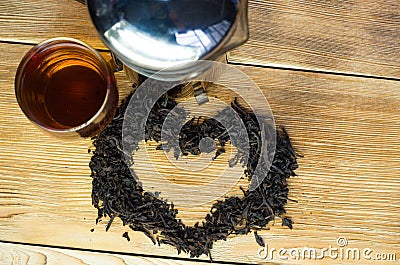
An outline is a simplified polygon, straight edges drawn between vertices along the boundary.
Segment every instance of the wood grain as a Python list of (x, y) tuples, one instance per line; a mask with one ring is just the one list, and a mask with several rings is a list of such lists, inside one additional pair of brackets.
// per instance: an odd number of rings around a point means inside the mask
[[(305, 156), (299, 160), (298, 177), (290, 179), (290, 197), (299, 203), (290, 202), (287, 207), (288, 215), (293, 217), (295, 222), (293, 230), (281, 227), (279, 221), (268, 230), (260, 232), (270, 248), (324, 247), (335, 246), (337, 237), (346, 237), (351, 248), (372, 248), (375, 253), (396, 253), (400, 259), (400, 228), (399, 224), (400, 198), (400, 141), (400, 82), (392, 81), (250, 67), (239, 67), (259, 85), (274, 113), (277, 123), (286, 127), (297, 150)], [(91, 180), (88, 165), (90, 157), (86, 149), (92, 145), (89, 140), (81, 139), (71, 142), (51, 138), (37, 129), (23, 116), (14, 97), (13, 80), (18, 62), (30, 47), (25, 45), (9, 44), (0, 44), (0, 51), (4, 58), (0, 63), (0, 181), (0, 239), (4, 240), (100, 250), (111, 250), (129, 253), (147, 254), (177, 257), (176, 250), (168, 246), (155, 246), (141, 233), (129, 232), (132, 240), (128, 243), (121, 234), (128, 230), (116, 219), (109, 232), (105, 232), (106, 220), (95, 226), (96, 210), (90, 205)], [(212, 252), (214, 260), (237, 262), (264, 262), (257, 254), (259, 247), (255, 242), (253, 235), (231, 237), (225, 242), (217, 242)], [(179, 205), (180, 217), (187, 222), (194, 222), (204, 217), (210, 205), (192, 209)], [(280, 260), (275, 256), (274, 261), (283, 264), (320, 264), (320, 260)], [(225, 90), (210, 90), (210, 96), (217, 96), (222, 100), (229, 100), (234, 96)], [(124, 93), (130, 88), (123, 74), (118, 74), (119, 86)], [(153, 157), (156, 164), (167, 166), (167, 160)], [(382, 264), (378, 261), (362, 261), (368, 264)], [(352, 264), (353, 260), (339, 260), (344, 264)], [(226, 168), (226, 163), (222, 161), (218, 166)]]
[(0, 4), (0, 40), (4, 41), (36, 44), (50, 38), (63, 36), (68, 37), (77, 38), (91, 45), (96, 48), (103, 48), (105, 47), (98, 36), (96, 31), (90, 20), (89, 13), (84, 5), (74, 0), (64, 0), (60, 1), (44, 0), (37, 0), (26, 2), (12, 0), (10, 1), (2, 1)]
[(42, 265), (40, 264), (53, 265), (66, 264), (73, 265), (77, 264), (94, 265), (102, 264), (125, 265), (136, 265), (134, 264), (149, 265), (159, 264), (165, 265), (196, 264), (208, 264), (204, 262), (194, 262), (168, 259), (135, 256), (112, 254), (100, 253), (48, 247), (30, 246), (18, 244), (0, 243), (0, 264), (5, 265), (17, 264), (22, 265), (27, 264)]
[[(231, 52), (229, 61), (249, 64), (273, 66), (358, 74), (365, 75), (400, 78), (400, 4), (398, 0), (354, 0), (350, 1), (336, 0), (309, 0), (305, 1), (287, 0), (250, 0), (249, 5), (249, 23), (251, 36), (247, 44)], [(6, 41), (30, 43), (37, 43), (51, 37), (66, 36), (78, 38), (98, 48), (105, 48), (91, 23), (86, 8), (75, 0), (64, 0), (60, 1), (46, 0), (39, 0), (23, 1), (12, 0), (0, 2), (0, 40)]]
[(351, 1), (331, 0), (309, 0), (305, 1), (289, 0), (276, 0), (270, 1), (257, 0), (249, 2), (249, 23), (251, 36), (248, 43), (231, 53), (230, 61), (250, 64), (307, 69), (400, 78), (400, 4), (398, 0), (379, 1), (369, 0), (355, 0)]

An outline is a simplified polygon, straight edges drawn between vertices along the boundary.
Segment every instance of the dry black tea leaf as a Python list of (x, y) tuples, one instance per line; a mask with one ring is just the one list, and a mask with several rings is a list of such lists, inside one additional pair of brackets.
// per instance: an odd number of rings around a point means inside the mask
[(293, 220), (289, 218), (286, 217), (282, 219), (282, 226), (286, 226), (291, 229), (293, 228)]
[(265, 244), (263, 238), (259, 235), (258, 235), (257, 231), (254, 231), (254, 235), (257, 243), (259, 246), (265, 247)]
[(128, 232), (124, 232), (122, 236), (122, 237), (126, 238), (129, 243), (130, 239)]

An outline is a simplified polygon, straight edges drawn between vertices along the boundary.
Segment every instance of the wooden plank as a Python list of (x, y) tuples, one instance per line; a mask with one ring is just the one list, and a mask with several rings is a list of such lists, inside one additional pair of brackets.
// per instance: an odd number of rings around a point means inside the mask
[[(275, 224), (270, 230), (260, 232), (270, 248), (285, 248), (306, 247), (323, 248), (336, 245), (336, 238), (345, 237), (350, 248), (372, 248), (375, 253), (396, 253), (400, 259), (399, 239), (400, 203), (399, 157), (400, 145), (399, 139), (400, 127), (400, 82), (392, 81), (249, 67), (238, 67), (257, 83), (268, 99), (278, 124), (286, 126), (296, 149), (305, 156), (299, 160), (298, 177), (290, 179), (290, 197), (300, 202), (289, 202), (287, 209), (295, 222), (293, 231)], [(0, 132), (0, 238), (4, 240), (100, 250), (106, 250), (177, 257), (176, 250), (168, 246), (154, 246), (142, 233), (130, 232), (132, 241), (128, 242), (122, 237), (122, 233), (128, 230), (116, 219), (109, 232), (105, 232), (106, 219), (95, 227), (94, 223), (97, 213), (91, 205), (91, 181), (88, 165), (90, 157), (86, 150), (91, 145), (89, 140), (84, 139), (68, 142), (48, 137), (28, 122), (17, 105), (13, 90), (13, 80), (18, 62), (30, 47), (23, 45), (0, 44), (0, 51), (5, 57), (0, 63)], [(214, 260), (237, 262), (261, 262), (265, 260), (258, 256), (259, 247), (255, 242), (253, 235), (231, 237), (225, 242), (216, 242), (212, 252)], [(209, 209), (209, 205), (193, 209), (179, 205), (180, 215), (185, 222), (194, 222), (203, 218)], [(320, 260), (298, 259), (279, 260), (275, 255), (274, 261), (287, 264), (319, 264)], [(233, 95), (224, 90), (210, 90), (210, 96), (217, 94), (221, 100), (231, 99)], [(129, 86), (122, 74), (118, 74), (119, 86), (125, 93)], [(167, 165), (167, 161), (153, 157), (154, 164)], [(353, 260), (339, 260), (344, 264), (351, 264)], [(227, 164), (216, 161), (225, 168)], [(381, 264), (377, 260), (369, 263)]]
[[(386, 0), (322, 1), (314, 0), (310, 1), (278, 0), (271, 1), (261, 0), (250, 0), (249, 5), (249, 22), (251, 37), (247, 44), (231, 52), (230, 61), (251, 64), (339, 72), (400, 78), (400, 5), (398, 0)], [(23, 1), (11, 0), (0, 2), (0, 40), (7, 41), (31, 43), (37, 43), (51, 37), (66, 36), (78, 38), (97, 48), (105, 48), (91, 24), (87, 10), (83, 5), (74, 0), (55, 1), (51, 0), (39, 0)]]
[(329, 0), (309, 0), (305, 1), (291, 0), (254, 0), (249, 3), (249, 14), (250, 38), (247, 44), (230, 53), (230, 61), (259, 65), (295, 68), (347, 73), (400, 78), (400, 4), (398, 0), (357, 0), (351, 1)]
[(21, 264), (46, 264), (50, 265), (55, 264), (55, 265), (62, 264), (76, 264), (95, 265), (100, 264), (129, 265), (140, 264), (147, 265), (160, 264), (165, 265), (196, 264), (208, 264), (204, 262), (194, 262), (161, 258), (146, 257), (125, 255), (101, 253), (58, 248), (33, 246), (18, 244), (4, 243), (0, 243), (0, 262), (2, 265)]
[(36, 44), (49, 38), (60, 37), (62, 36), (80, 39), (96, 48), (105, 48), (90, 20), (89, 14), (87, 10), (86, 6), (74, 0), (64, 0), (60, 1), (46, 0), (20, 1), (12, 0), (10, 1), (2, 1), (0, 4), (0, 40), (4, 41)]

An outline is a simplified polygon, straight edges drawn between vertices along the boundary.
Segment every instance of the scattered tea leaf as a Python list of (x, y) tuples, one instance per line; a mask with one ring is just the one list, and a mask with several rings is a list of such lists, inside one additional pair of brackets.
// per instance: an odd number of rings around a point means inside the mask
[(288, 218), (286, 217), (282, 219), (282, 226), (286, 226), (291, 229), (293, 228), (293, 222), (291, 218)]
[(130, 239), (128, 232), (124, 232), (122, 236), (122, 237), (126, 238), (129, 243)]
[(258, 235), (257, 231), (254, 231), (254, 235), (257, 243), (259, 246), (265, 247), (265, 244), (263, 238), (259, 235)]

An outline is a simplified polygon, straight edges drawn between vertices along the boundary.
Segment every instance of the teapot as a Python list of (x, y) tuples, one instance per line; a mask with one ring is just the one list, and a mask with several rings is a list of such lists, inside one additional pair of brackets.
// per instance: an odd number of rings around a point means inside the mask
[[(208, 64), (202, 64), (201, 61), (207, 60), (216, 61), (228, 51), (246, 42), (249, 36), (247, 13), (248, 0), (86, 0), (87, 7), (92, 21), (100, 37), (105, 44), (122, 64), (129, 69), (148, 77), (153, 76), (157, 79), (166, 81), (173, 80), (182, 80), (196, 76), (204, 72)], [(167, 69), (159, 74), (153, 75), (163, 69)]]

